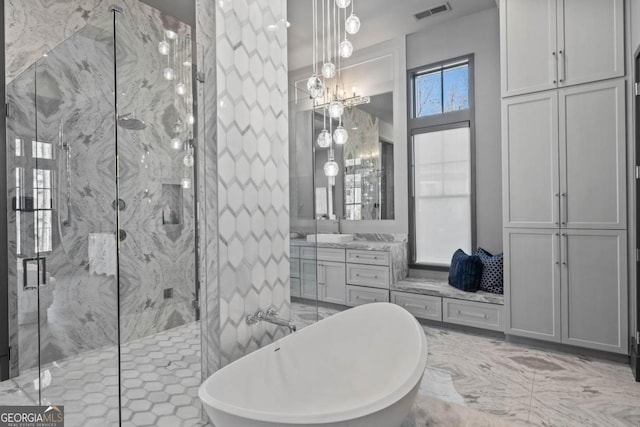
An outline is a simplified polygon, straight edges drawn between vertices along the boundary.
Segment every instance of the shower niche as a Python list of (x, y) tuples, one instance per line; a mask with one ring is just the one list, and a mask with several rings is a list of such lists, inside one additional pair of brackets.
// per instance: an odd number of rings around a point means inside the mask
[(161, 216), (163, 225), (178, 225), (182, 224), (183, 210), (183, 190), (181, 185), (177, 184), (162, 184), (161, 197)]

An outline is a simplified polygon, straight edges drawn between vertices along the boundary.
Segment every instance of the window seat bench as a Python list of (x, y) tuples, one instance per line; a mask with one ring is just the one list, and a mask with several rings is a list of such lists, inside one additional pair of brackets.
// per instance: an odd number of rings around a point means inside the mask
[(429, 279), (407, 278), (390, 285), (391, 302), (403, 307), (418, 318), (468, 326), (496, 331), (504, 332), (504, 295), (496, 294), (479, 291), (474, 293), (461, 291), (451, 286), (446, 281)]

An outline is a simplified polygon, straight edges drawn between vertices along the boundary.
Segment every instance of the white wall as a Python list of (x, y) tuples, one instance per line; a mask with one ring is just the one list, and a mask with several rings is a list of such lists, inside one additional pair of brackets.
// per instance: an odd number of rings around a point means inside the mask
[(413, 68), (473, 53), (475, 62), (475, 118), (477, 225), (477, 244), (493, 252), (502, 250), (501, 165), (500, 93), (499, 21), (497, 8), (493, 8), (430, 28), (424, 31), (407, 36), (407, 69)]

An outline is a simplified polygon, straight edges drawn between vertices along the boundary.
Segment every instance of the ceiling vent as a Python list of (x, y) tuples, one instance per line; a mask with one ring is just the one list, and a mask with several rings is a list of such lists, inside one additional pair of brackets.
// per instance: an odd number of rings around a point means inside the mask
[(448, 2), (443, 4), (442, 4), (431, 8), (421, 12), (419, 12), (414, 15), (416, 19), (420, 20), (434, 15), (450, 11), (451, 7)]

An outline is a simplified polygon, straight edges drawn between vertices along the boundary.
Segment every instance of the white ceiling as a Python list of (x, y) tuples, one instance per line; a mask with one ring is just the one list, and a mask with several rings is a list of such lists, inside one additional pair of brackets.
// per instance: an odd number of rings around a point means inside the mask
[[(360, 17), (362, 24), (360, 32), (354, 36), (349, 36), (355, 49), (364, 48), (401, 36), (413, 33), (443, 22), (478, 12), (485, 9), (497, 7), (495, 0), (447, 0), (453, 10), (417, 21), (414, 14), (444, 3), (446, 0), (355, 0), (355, 14)], [(288, 0), (288, 20), (291, 24), (288, 33), (289, 70), (296, 70), (311, 64), (311, 28), (312, 24), (311, 11), (312, 0)], [(317, 0), (320, 8), (322, 0)]]

